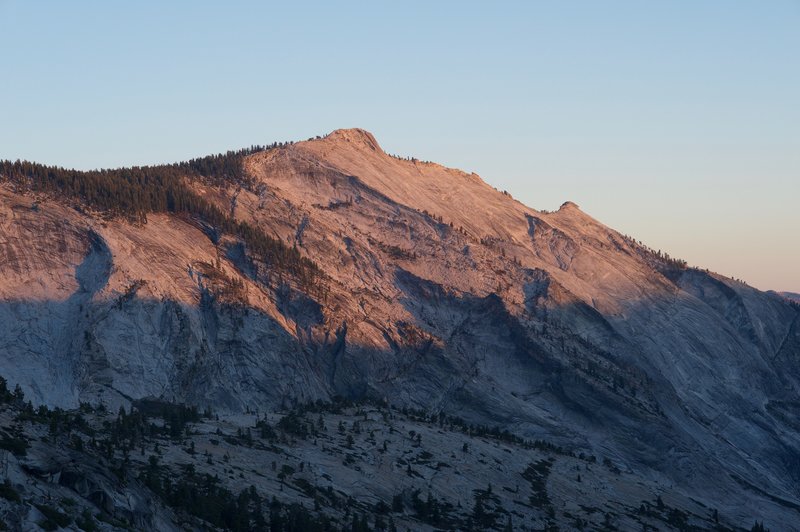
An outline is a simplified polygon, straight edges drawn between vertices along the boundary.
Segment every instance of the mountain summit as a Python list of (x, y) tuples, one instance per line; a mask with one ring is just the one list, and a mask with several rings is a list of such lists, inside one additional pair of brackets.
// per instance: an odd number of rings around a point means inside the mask
[[(231, 414), (341, 398), (380, 401), (544, 441), (573, 454), (604, 457), (613, 468), (666, 491), (692, 515), (717, 510), (736, 524), (761, 515), (783, 529), (798, 521), (800, 468), (800, 394), (800, 310), (788, 300), (673, 259), (603, 225), (570, 202), (550, 213), (529, 208), (470, 174), (433, 163), (391, 156), (363, 129), (341, 129), (321, 138), (251, 149), (167, 166), (82, 173), (17, 162), (0, 165), (0, 363), (4, 377), (37, 403), (63, 407), (102, 402), (114, 411), (145, 398), (196, 405)], [(610, 502), (637, 510), (644, 495), (634, 490)], [(552, 522), (570, 523), (564, 513), (586, 511), (563, 507)]]

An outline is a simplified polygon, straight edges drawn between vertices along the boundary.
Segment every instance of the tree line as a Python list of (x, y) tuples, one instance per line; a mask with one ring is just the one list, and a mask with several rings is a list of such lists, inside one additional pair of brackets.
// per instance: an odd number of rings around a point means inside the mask
[(77, 201), (85, 208), (115, 217), (123, 217), (134, 223), (146, 224), (148, 213), (169, 213), (185, 215), (212, 227), (218, 232), (231, 234), (243, 241), (252, 255), (266, 263), (270, 267), (293, 277), (302, 288), (311, 289), (322, 281), (322, 273), (316, 263), (301, 255), (298, 250), (271, 236), (252, 224), (234, 219), (216, 205), (196, 193), (189, 185), (190, 180), (202, 180), (211, 184), (221, 186), (231, 183), (251, 189), (254, 184), (243, 168), (244, 156), (280, 146), (276, 143), (270, 146), (257, 146), (172, 164), (164, 165), (82, 171), (24, 161), (0, 160), (0, 180), (5, 180), (24, 190)]

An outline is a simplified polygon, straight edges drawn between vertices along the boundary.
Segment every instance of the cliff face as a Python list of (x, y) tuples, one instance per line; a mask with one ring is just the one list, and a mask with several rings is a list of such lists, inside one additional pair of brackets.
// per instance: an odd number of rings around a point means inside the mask
[(798, 518), (800, 370), (800, 311), (786, 299), (662, 257), (599, 223), (568, 201), (555, 213), (538, 212), (491, 188), (477, 176), (430, 163), (397, 159), (384, 153), (372, 135), (362, 130), (338, 130), (323, 138), (255, 153), (244, 160), (248, 184), (217, 187), (197, 180), (189, 183), (196, 192), (234, 216), (276, 236), (316, 262), (327, 276), (317, 289), (306, 290), (253, 257), (236, 237), (214, 237), (196, 220), (165, 214), (150, 215), (146, 224), (138, 225), (69, 207), (55, 198), (36, 198), (0, 184), (0, 366), (5, 377), (37, 402), (68, 407), (101, 400), (113, 407), (151, 396), (232, 411), (275, 408), (295, 402), (340, 396), (384, 398), (395, 404), (451, 414), (610, 458), (624, 468), (685, 487), (692, 495), (743, 517), (765, 512), (784, 524)]

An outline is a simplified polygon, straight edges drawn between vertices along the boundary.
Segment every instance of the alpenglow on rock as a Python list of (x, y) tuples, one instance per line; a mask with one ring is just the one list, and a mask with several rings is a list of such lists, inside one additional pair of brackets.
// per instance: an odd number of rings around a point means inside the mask
[[(217, 174), (201, 166), (169, 166), (196, 203), (120, 214), (85, 203), (79, 195), (46, 193), (27, 168), (0, 176), (0, 364), (3, 376), (35, 402), (64, 407), (101, 401), (114, 408), (145, 397), (206, 406), (225, 412), (273, 409), (317, 399), (366, 397), (500, 427), (529, 438), (545, 438), (566, 448), (610, 458), (618, 466), (673, 485), (731, 516), (766, 515), (782, 530), (799, 521), (800, 441), (800, 310), (791, 301), (656, 253), (597, 221), (569, 201), (551, 214), (534, 210), (485, 184), (477, 175), (386, 154), (368, 131), (348, 128), (314, 140), (251, 150), (233, 159), (239, 169)], [(256, 242), (268, 241), (270, 254), (256, 252)]]

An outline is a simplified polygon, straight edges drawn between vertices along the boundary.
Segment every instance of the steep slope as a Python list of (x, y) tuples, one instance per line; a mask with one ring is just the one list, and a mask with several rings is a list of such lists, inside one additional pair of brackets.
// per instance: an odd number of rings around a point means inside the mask
[(554, 213), (538, 212), (489, 187), (477, 175), (386, 155), (371, 134), (361, 130), (337, 130), (324, 138), (257, 151), (243, 160), (246, 179), (219, 183), (187, 176), (187, 187), (237, 221), (257, 227), (316, 262), (326, 276), (311, 290), (258, 256), (235, 234), (210, 231), (201, 219), (171, 214), (150, 214), (143, 225), (105, 218), (11, 186), (0, 187), (0, 300), (0, 355), (6, 378), (39, 402), (68, 406), (101, 399), (115, 407), (144, 396), (226, 409), (267, 408), (335, 396), (368, 397), (499, 426), (529, 438), (545, 438), (567, 448), (598, 455), (665, 486), (672, 483), (696, 499), (740, 520), (766, 515), (778, 527), (798, 520), (798, 369), (800, 312), (784, 299), (669, 259), (600, 224), (569, 201)]
[[(381, 296), (402, 302), (411, 319), (401, 312), (391, 321), (416, 324), (433, 337), (429, 359), (418, 373), (382, 380), (388, 384), (405, 383), (392, 392), (401, 397), (408, 386), (416, 391), (407, 399), (429, 408), (456, 408), (468, 415), (474, 412), (538, 430), (547, 427), (550, 434), (588, 425), (589, 430), (563, 433), (565, 443), (590, 438), (608, 454), (621, 444), (643, 461), (671, 462), (670, 470), (683, 482), (708, 476), (724, 462), (738, 479), (757, 479), (778, 489), (775, 496), (792, 498), (797, 479), (796, 434), (780, 429), (787, 406), (797, 399), (797, 310), (741, 284), (663, 259), (593, 220), (569, 202), (553, 214), (536, 213), (471, 176), (430, 164), (395, 160), (383, 153), (368, 133), (353, 130), (335, 132), (322, 141), (297, 144), (284, 152), (253, 155), (249, 169), (304, 211), (304, 239), (310, 241), (317, 217), (320, 235), (346, 233), (379, 259), (358, 260), (355, 273), (343, 259), (341, 280), (367, 276), (371, 281), (361, 303), (366, 316), (386, 316), (380, 297), (369, 298), (370, 287)], [(718, 456), (704, 466), (691, 459), (703, 449)], [(399, 330), (378, 347), (382, 353), (401, 343)], [(353, 344), (373, 345), (357, 331), (349, 335)], [(310, 256), (323, 260), (314, 242), (305, 246)], [(365, 368), (357, 348), (353, 349), (353, 367)], [(387, 263), (395, 265), (394, 279), (385, 273)], [(333, 197), (336, 209), (318, 208)], [(405, 250), (398, 261), (390, 251)]]

